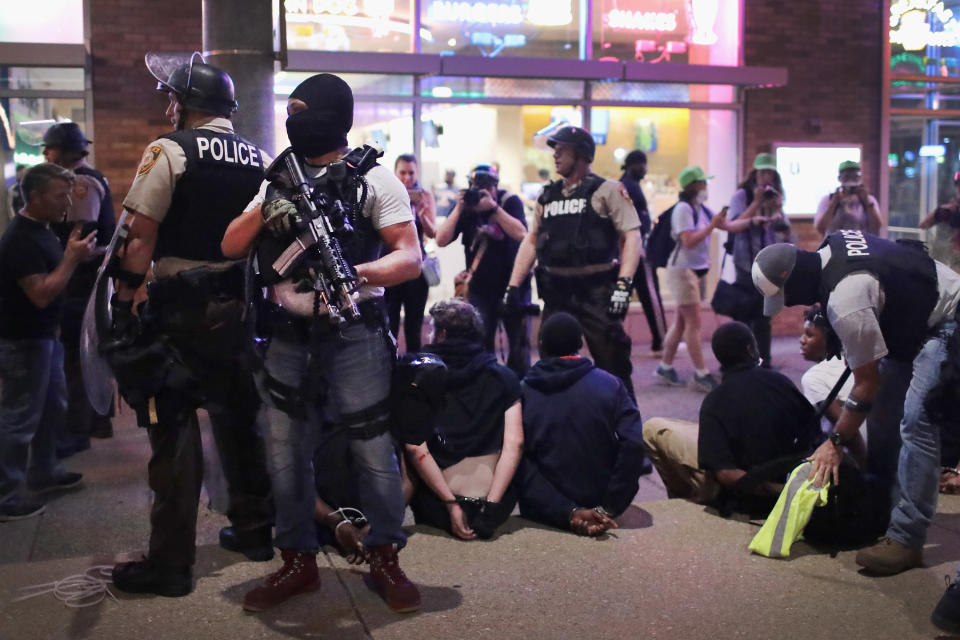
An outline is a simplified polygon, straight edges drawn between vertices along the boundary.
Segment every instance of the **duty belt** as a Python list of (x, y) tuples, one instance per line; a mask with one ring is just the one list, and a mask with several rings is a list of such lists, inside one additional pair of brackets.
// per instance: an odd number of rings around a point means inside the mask
[(171, 303), (187, 304), (201, 302), (207, 302), (224, 297), (241, 299), (243, 297), (244, 273), (241, 267), (235, 266), (224, 270), (216, 270), (202, 267), (181, 272), (173, 276), (154, 280), (147, 285), (149, 298), (152, 303), (160, 305)]
[(619, 267), (619, 263), (615, 261), (610, 263), (590, 265), (576, 267), (546, 266), (542, 267), (546, 273), (552, 276), (565, 277), (579, 277), (597, 275), (605, 275)]
[[(318, 316), (316, 320), (311, 316), (294, 315), (279, 305), (269, 301), (264, 303), (264, 319), (271, 332), (272, 336), (291, 342), (308, 343), (311, 337), (311, 331), (315, 332), (315, 337), (320, 337), (334, 332), (337, 327), (328, 321), (327, 316)], [(383, 325), (384, 311), (382, 298), (373, 298), (358, 303), (361, 319), (357, 322), (363, 322), (368, 326), (378, 328)]]

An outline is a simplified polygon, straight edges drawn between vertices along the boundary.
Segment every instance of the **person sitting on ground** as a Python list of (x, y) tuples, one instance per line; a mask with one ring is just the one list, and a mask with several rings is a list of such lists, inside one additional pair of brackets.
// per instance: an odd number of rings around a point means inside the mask
[(523, 517), (582, 535), (596, 536), (618, 526), (614, 520), (628, 507), (638, 490), (638, 479), (645, 467), (640, 413), (620, 379), (596, 367), (590, 359), (578, 355), (583, 344), (582, 329), (574, 316), (558, 311), (544, 322), (539, 336), (539, 349), (542, 359), (534, 365), (523, 380), (523, 421), (525, 448), (516, 481), (520, 512)]
[(793, 455), (802, 456), (811, 452), (825, 438), (817, 422), (814, 408), (787, 377), (780, 373), (759, 367), (759, 353), (755, 338), (747, 325), (731, 321), (718, 328), (712, 338), (712, 347), (723, 374), (721, 384), (706, 396), (700, 410), (699, 424), (667, 418), (653, 418), (643, 425), (643, 434), (648, 454), (661, 476), (670, 496), (686, 498), (699, 503), (720, 502), (733, 510), (751, 513), (767, 513), (774, 504), (783, 486), (770, 482), (763, 482), (744, 490), (736, 486), (747, 473), (773, 461)]
[(466, 301), (454, 299), (435, 303), (429, 311), (435, 332), (435, 342), (424, 347), (425, 351), (439, 356), (447, 366), (445, 405), (436, 417), (434, 434), (426, 441), (417, 445), (406, 444), (409, 463), (422, 483), (414, 491), (410, 504), (417, 522), (441, 528), (462, 539), (490, 538), (511, 513), (516, 501), (511, 484), (523, 447), (519, 380), (511, 370), (497, 363), (495, 356), (484, 348), (484, 327), (478, 311)]

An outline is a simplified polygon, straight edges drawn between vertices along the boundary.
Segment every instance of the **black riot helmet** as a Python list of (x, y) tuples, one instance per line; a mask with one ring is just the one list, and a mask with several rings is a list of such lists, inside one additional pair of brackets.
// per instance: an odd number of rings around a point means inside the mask
[(569, 126), (565, 126), (555, 132), (547, 137), (547, 143), (551, 148), (555, 148), (558, 143), (567, 144), (572, 146), (579, 157), (583, 158), (589, 163), (593, 162), (595, 154), (595, 142), (591, 134), (581, 127)]
[(190, 56), (188, 61), (179, 63), (167, 74), (170, 58), (158, 63), (154, 54), (148, 54), (147, 67), (158, 81), (157, 90), (164, 92), (173, 92), (183, 108), (224, 117), (228, 117), (239, 108), (235, 98), (234, 84), (228, 73), (214, 66), (207, 64), (199, 53), (195, 53)]
[(87, 147), (92, 141), (87, 139), (85, 135), (77, 124), (73, 122), (60, 122), (49, 127), (43, 136), (43, 147), (59, 149), (64, 152), (80, 154), (84, 156), (88, 155)]

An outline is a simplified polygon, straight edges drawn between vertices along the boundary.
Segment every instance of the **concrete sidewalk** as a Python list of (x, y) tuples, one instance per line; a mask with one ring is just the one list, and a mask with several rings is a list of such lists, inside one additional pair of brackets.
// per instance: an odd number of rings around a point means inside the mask
[[(621, 527), (603, 540), (585, 539), (512, 518), (495, 540), (462, 542), (428, 528), (410, 527), (410, 543), (401, 556), (405, 572), (422, 588), (423, 608), (418, 614), (395, 616), (362, 582), (367, 568), (353, 569), (334, 553), (320, 556), (322, 589), (255, 616), (244, 613), (239, 605), (244, 594), (280, 563), (251, 563), (216, 546), (217, 532), (227, 519), (207, 508), (208, 494), (202, 496), (196, 589), (189, 597), (174, 599), (120, 594), (88, 609), (69, 609), (48, 595), (13, 604), (22, 587), (47, 582), (141, 553), (148, 536), (147, 515), (151, 496), (144, 477), (149, 451), (145, 432), (134, 427), (129, 410), (116, 419), (116, 436), (68, 460), (68, 467), (86, 473), (83, 489), (51, 497), (46, 513), (39, 518), (0, 525), (0, 638), (201, 638), (205, 640), (277, 637), (312, 638), (667, 638), (741, 637), (748, 638), (934, 638), (938, 633), (927, 619), (944, 589), (943, 577), (960, 564), (960, 497), (944, 496), (924, 554), (926, 567), (888, 578), (871, 578), (858, 573), (851, 551), (831, 557), (800, 543), (790, 560), (771, 560), (749, 554), (746, 547), (757, 525), (721, 518), (685, 501), (667, 500), (657, 477), (643, 477), (637, 503), (620, 519)], [(648, 384), (655, 361), (643, 356), (641, 347), (635, 347), (635, 380), (643, 417), (658, 415), (695, 419), (702, 394)], [(803, 369), (793, 338), (776, 340), (773, 361), (794, 380)]]

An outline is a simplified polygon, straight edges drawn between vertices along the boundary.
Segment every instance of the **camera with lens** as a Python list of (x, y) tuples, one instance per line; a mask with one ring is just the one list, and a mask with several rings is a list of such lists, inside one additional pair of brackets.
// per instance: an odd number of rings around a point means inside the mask
[(842, 194), (847, 195), (856, 195), (860, 188), (860, 185), (845, 185), (841, 187)]
[(773, 186), (767, 185), (764, 190), (762, 196), (764, 200), (773, 200), (781, 194)]
[(465, 190), (463, 196), (464, 204), (469, 208), (475, 208), (479, 203), (486, 191), (475, 187), (472, 187)]

